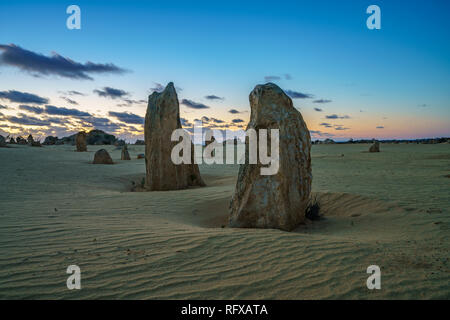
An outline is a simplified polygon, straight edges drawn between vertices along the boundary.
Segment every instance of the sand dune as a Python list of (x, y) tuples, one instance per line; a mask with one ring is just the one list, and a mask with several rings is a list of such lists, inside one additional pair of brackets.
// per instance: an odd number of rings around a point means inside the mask
[[(313, 190), (322, 205), (323, 220), (300, 225), (294, 232), (223, 228), (227, 223), (229, 202), (234, 189), (238, 165), (199, 165), (207, 187), (175, 191), (131, 192), (132, 180), (138, 185), (145, 174), (144, 159), (136, 159), (137, 154), (144, 152), (144, 146), (129, 146), (131, 161), (120, 161), (120, 151), (111, 146), (89, 146), (86, 153), (74, 152), (74, 146), (49, 146), (42, 148), (19, 146), (0, 150), (0, 298), (65, 299), (123, 298), (132, 299), (378, 299), (392, 298), (409, 299), (450, 298), (449, 230), (450, 145), (382, 145), (382, 153), (367, 154), (368, 145), (315, 145), (312, 150)], [(81, 267), (83, 289), (70, 291), (66, 287), (66, 267), (72, 263)], [(373, 264), (380, 265), (382, 272), (382, 290), (371, 291), (366, 288), (366, 268)], [(95, 151), (104, 147), (111, 155), (116, 164), (107, 166), (91, 164)]]

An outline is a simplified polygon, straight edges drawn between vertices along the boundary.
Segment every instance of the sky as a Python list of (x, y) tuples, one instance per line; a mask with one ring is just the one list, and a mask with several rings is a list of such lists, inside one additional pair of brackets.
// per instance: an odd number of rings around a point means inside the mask
[[(39, 139), (49, 135), (65, 136), (83, 130), (98, 128), (130, 141), (142, 138), (148, 95), (174, 82), (179, 97), (182, 122), (187, 129), (197, 118), (205, 120), (204, 125), (212, 128), (236, 130), (245, 129), (250, 116), (248, 95), (256, 85), (269, 82), (277, 83), (293, 100), (294, 106), (301, 112), (314, 139), (411, 139), (450, 136), (450, 22), (447, 17), (450, 12), (450, 1), (377, 0), (255, 1), (113, 1), (0, 1), (0, 135), (26, 136), (30, 133)], [(70, 15), (65, 11), (69, 5), (78, 5), (81, 11), (81, 29), (67, 29), (66, 22)], [(368, 29), (366, 22), (370, 15), (366, 11), (370, 5), (378, 5), (381, 13), (381, 29)]]

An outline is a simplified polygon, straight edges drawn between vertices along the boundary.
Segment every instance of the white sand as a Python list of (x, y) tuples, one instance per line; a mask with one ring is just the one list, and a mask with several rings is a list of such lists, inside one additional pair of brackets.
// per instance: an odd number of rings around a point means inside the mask
[[(144, 152), (144, 146), (129, 146), (132, 161), (120, 161), (120, 151), (111, 146), (89, 147), (88, 153), (75, 153), (72, 146), (50, 146), (42, 148), (19, 146), (0, 150), (0, 298), (57, 299), (131, 298), (136, 299), (381, 299), (390, 298), (409, 299), (450, 298), (449, 235), (450, 145), (382, 145), (380, 154), (365, 153), (369, 145), (313, 145), (313, 189), (319, 197), (326, 219), (301, 226), (294, 232), (221, 228), (227, 221), (228, 206), (236, 181), (238, 166), (199, 166), (208, 187), (168, 192), (130, 192), (131, 180), (140, 183), (145, 171), (143, 159), (137, 160), (136, 155)], [(382, 290), (371, 291), (366, 288), (366, 268), (374, 263), (382, 269)], [(69, 291), (66, 286), (66, 267), (72, 264), (80, 265), (82, 289)], [(91, 165), (94, 151), (105, 147), (112, 155), (116, 165)]]

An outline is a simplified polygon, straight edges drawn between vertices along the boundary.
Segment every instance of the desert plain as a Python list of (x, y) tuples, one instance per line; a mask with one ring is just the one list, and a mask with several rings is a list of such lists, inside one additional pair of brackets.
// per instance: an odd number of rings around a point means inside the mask
[[(47, 146), (40, 148), (18, 145), (0, 149), (0, 299), (434, 299), (450, 299), (449, 241), (450, 229), (450, 144), (381, 144), (381, 153), (367, 153), (369, 145), (359, 144), (312, 145), (313, 193), (320, 203), (322, 219), (305, 223), (292, 232), (266, 229), (239, 229), (227, 227), (229, 205), (236, 183), (239, 165), (199, 165), (206, 187), (174, 191), (132, 192), (133, 185), (139, 185), (145, 175), (145, 159), (136, 159), (146, 146), (128, 145), (131, 161), (120, 161), (121, 150), (113, 146), (88, 146), (88, 152), (77, 153), (71, 145)], [(74, 264), (81, 268), (81, 290), (70, 290), (66, 287), (67, 267)], [(369, 290), (366, 285), (367, 269), (371, 264), (381, 267), (381, 290)], [(92, 165), (94, 152), (104, 147), (113, 157), (114, 165)]]

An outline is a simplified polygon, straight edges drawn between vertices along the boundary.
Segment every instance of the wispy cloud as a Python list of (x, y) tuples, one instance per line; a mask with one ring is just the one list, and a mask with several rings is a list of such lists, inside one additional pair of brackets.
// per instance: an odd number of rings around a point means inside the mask
[(10, 90), (8, 91), (0, 91), (0, 99), (5, 99), (11, 101), (9, 102), (24, 103), (32, 103), (40, 105), (48, 103), (50, 101), (46, 98), (44, 98), (37, 95), (25, 92), (22, 92), (14, 90)]
[(41, 107), (32, 106), (26, 105), (19, 105), (19, 109), (22, 110), (33, 113), (37, 114), (41, 114), (44, 113), (45, 109)]
[(318, 112), (322, 112), (323, 110), (320, 108), (316, 108), (315, 106), (314, 110)]
[(237, 114), (244, 113), (235, 109), (230, 109), (228, 112), (232, 114)]
[(327, 103), (331, 103), (332, 101), (333, 100), (323, 99), (317, 99), (319, 100), (314, 100), (313, 103), (323, 104)]
[(386, 127), (382, 126), (377, 126), (376, 129), (383, 129)]
[(326, 119), (350, 119), (350, 116), (346, 115), (341, 116), (336, 114), (331, 114), (333, 115), (326, 115)]
[(238, 123), (242, 123), (245, 121), (241, 119), (233, 119), (232, 121), (234, 124)]
[(123, 98), (129, 95), (129, 93), (123, 90), (110, 87), (104, 87), (103, 89), (99, 90), (97, 89), (93, 90), (93, 92), (102, 97), (107, 97), (112, 99)]
[(69, 104), (78, 105), (78, 101), (77, 103), (76, 101), (66, 97), (59, 97), (62, 99), (69, 103)]
[(214, 95), (208, 95), (204, 97), (208, 100), (222, 100), (222, 102), (225, 98)]
[(266, 82), (276, 81), (281, 79), (281, 77), (272, 75), (268, 75), (270, 76), (265, 76), (264, 78)]
[(18, 116), (5, 116), (6, 120), (12, 123), (23, 125), (34, 126), (49, 126), (50, 122), (48, 121), (39, 119), (25, 114), (19, 113)]
[(351, 128), (348, 128), (340, 126), (336, 126), (335, 129), (336, 130), (341, 131), (348, 130)]
[(300, 92), (291, 90), (285, 90), (286, 94), (293, 99), (306, 99), (313, 98), (314, 96), (310, 94)]
[(81, 111), (77, 109), (70, 109), (62, 107), (58, 107), (51, 105), (46, 105), (45, 108), (45, 113), (49, 115), (70, 116), (82, 117), (86, 117), (91, 116), (91, 114), (87, 112)]
[(138, 115), (132, 113), (126, 112), (109, 112), (108, 115), (117, 119), (122, 122), (130, 124), (143, 124), (145, 119), (142, 117)]
[(54, 75), (73, 79), (90, 80), (94, 80), (89, 74), (97, 74), (112, 73), (121, 74), (127, 71), (111, 63), (104, 64), (98, 63), (94, 63), (89, 61), (83, 64), (55, 53), (50, 56), (47, 56), (24, 49), (19, 46), (12, 44), (7, 45), (3, 44), (0, 44), (0, 50), (2, 53), (0, 56), (0, 64), (19, 68), (20, 70), (25, 71), (37, 76), (46, 75)]
[(193, 100), (184, 99), (181, 101), (181, 105), (182, 104), (189, 108), (196, 109), (209, 109), (210, 107), (204, 104), (192, 101)]
[(164, 86), (162, 84), (155, 82), (154, 83), (154, 87), (150, 88), (150, 91), (153, 92), (162, 92), (164, 90)]

